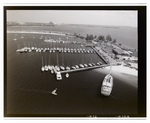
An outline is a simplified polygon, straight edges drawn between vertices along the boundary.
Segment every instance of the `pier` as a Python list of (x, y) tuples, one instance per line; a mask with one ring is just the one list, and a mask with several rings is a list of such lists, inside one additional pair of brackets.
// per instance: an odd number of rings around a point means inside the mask
[(110, 63), (96, 50), (98, 49), (96, 49), (92, 46), (90, 46), (97, 54), (105, 63)]
[(64, 73), (75, 72), (81, 71), (88, 70), (96, 68), (100, 68), (110, 66), (109, 64), (105, 64), (105, 65), (98, 66), (94, 66), (85, 68), (73, 69), (72, 70), (60, 71), (60, 73)]
[[(84, 68), (74, 69), (70, 70), (58, 71), (56, 70), (54, 66), (52, 67), (56, 75), (56, 79), (58, 80), (62, 80), (62, 78), (61, 74), (65, 73), (69, 73), (74, 72), (83, 71), (92, 69), (101, 68), (105, 67), (110, 66), (110, 64), (103, 64), (105, 65), (95, 66)], [(116, 66), (119, 64), (111, 64), (111, 67), (112, 66)]]

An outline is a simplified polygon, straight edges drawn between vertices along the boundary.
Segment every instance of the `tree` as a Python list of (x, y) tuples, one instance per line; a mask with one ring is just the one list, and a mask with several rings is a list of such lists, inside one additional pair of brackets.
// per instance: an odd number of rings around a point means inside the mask
[(112, 41), (112, 39), (110, 35), (107, 35), (106, 38), (107, 41)]
[(117, 42), (115, 38), (112, 42), (113, 43), (115, 44)]
[(90, 33), (89, 40), (93, 40), (93, 35), (91, 34)]
[(78, 34), (74, 33), (74, 37), (75, 36)]
[(86, 40), (89, 40), (89, 35), (87, 33)]
[(98, 38), (98, 40), (103, 40), (104, 41), (105, 40), (104, 36), (100, 35)]

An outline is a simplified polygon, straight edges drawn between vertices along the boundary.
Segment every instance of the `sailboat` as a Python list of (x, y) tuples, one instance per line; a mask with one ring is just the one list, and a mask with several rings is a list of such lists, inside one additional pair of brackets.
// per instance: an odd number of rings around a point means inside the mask
[(21, 37), (22, 38), (24, 38), (23, 33)]
[(76, 57), (76, 63), (75, 68), (78, 69), (79, 69), (79, 66), (77, 65), (78, 63), (78, 56), (77, 58), (78, 54), (76, 54), (77, 59)]
[(57, 95), (56, 90), (57, 92), (57, 88), (51, 92), (53, 95)]
[(33, 39), (35, 39), (34, 33), (33, 35)]
[(91, 65), (92, 61), (92, 54), (90, 54), (90, 63), (87, 64), (89, 65), (87, 66), (92, 67), (92, 63)]
[(64, 63), (63, 52), (62, 54), (62, 66), (60, 66), (61, 71), (62, 70), (65, 70)]
[(110, 70), (109, 74), (106, 75), (103, 81), (101, 89), (101, 94), (107, 96), (109, 96), (110, 95), (113, 88), (113, 77), (111, 75), (111, 67), (113, 66), (110, 66)]
[(86, 56), (85, 61), (86, 63), (83, 65), (86, 67), (88, 67), (87, 63), (86, 65), (87, 61), (87, 54), (85, 54), (85, 58)]
[(82, 59), (81, 64), (78, 65), (82, 68), (84, 68), (84, 65), (82, 64), (83, 62), (83, 54), (80, 55), (82, 55)]
[(48, 68), (51, 72), (52, 68), (50, 64), (50, 54), (49, 56), (49, 63)]
[(58, 62), (59, 58), (58, 60), (58, 53), (57, 55), (57, 65), (55, 67), (56, 70), (59, 71), (60, 71), (59, 64), (59, 60)]
[(14, 35), (14, 40), (16, 41), (17, 40), (16, 37), (17, 34)]
[(45, 71), (48, 71), (48, 67), (46, 63), (46, 55), (45, 57)]
[[(70, 66), (69, 68), (70, 64), (69, 59), (68, 60), (68, 67), (67, 65), (66, 70), (70, 70)], [(70, 58), (69, 56), (68, 58)], [(69, 54), (68, 53), (68, 55), (69, 55)]]
[(41, 71), (44, 71), (45, 69), (43, 63), (43, 55), (42, 58), (42, 66)]

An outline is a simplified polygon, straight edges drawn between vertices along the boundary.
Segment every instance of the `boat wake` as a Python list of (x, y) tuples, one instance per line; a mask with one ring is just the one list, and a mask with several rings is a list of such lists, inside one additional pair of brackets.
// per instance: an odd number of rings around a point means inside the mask
[(49, 91), (40, 90), (36, 90), (24, 89), (18, 89), (18, 90), (30, 92), (42, 93), (51, 94), (53, 92)]

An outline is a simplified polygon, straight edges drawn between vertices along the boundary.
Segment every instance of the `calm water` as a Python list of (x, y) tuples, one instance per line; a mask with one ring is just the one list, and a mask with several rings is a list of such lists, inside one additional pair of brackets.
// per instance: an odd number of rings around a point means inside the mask
[[(100, 90), (103, 78), (109, 72), (103, 69), (97, 69), (79, 72), (75, 72), (70, 74), (69, 78), (65, 78), (65, 74), (62, 75), (63, 80), (57, 82), (55, 74), (51, 74), (50, 71), (46, 72), (41, 72), (42, 60), (42, 56), (44, 59), (44, 63), (47, 63), (50, 55), (50, 59), (51, 64), (56, 65), (56, 64), (63, 65), (62, 58), (63, 56), (64, 60), (64, 64), (65, 66), (77, 64), (84, 62), (84, 63), (88, 63), (88, 61), (91, 61), (91, 56), (94, 63), (100, 60), (103, 62), (96, 54), (59, 53), (48, 53), (50, 52), (42, 53), (38, 53), (34, 52), (28, 53), (16, 53), (16, 48), (30, 45), (28, 46), (47, 47), (52, 46), (55, 44), (45, 43), (44, 44), (43, 39), (39, 39), (40, 35), (34, 35), (36, 39), (33, 39), (33, 34), (25, 34), (23, 39), (19, 38), (23, 35), (21, 34), (16, 34), (17, 41), (14, 41), (14, 34), (8, 34), (7, 37), (7, 104), (7, 114), (24, 114), (25, 117), (28, 114), (47, 114), (50, 116), (57, 114), (64, 115), (68, 115), (73, 114), (76, 116), (84, 115), (87, 116), (94, 114), (98, 116), (110, 114), (137, 114), (137, 86), (133, 86), (129, 84), (127, 84), (128, 78), (123, 79), (116, 74), (114, 74), (114, 87), (112, 93), (110, 97), (105, 97), (100, 94)], [(52, 95), (51, 92), (57, 87), (57, 96)], [(61, 47), (65, 47), (64, 45), (60, 44), (55, 45)], [(68, 46), (73, 48), (78, 46), (71, 45), (73, 46)], [(57, 59), (57, 54), (58, 56), (58, 62)], [(52, 38), (57, 38), (56, 36)], [(62, 39), (66, 37), (61, 37)]]

